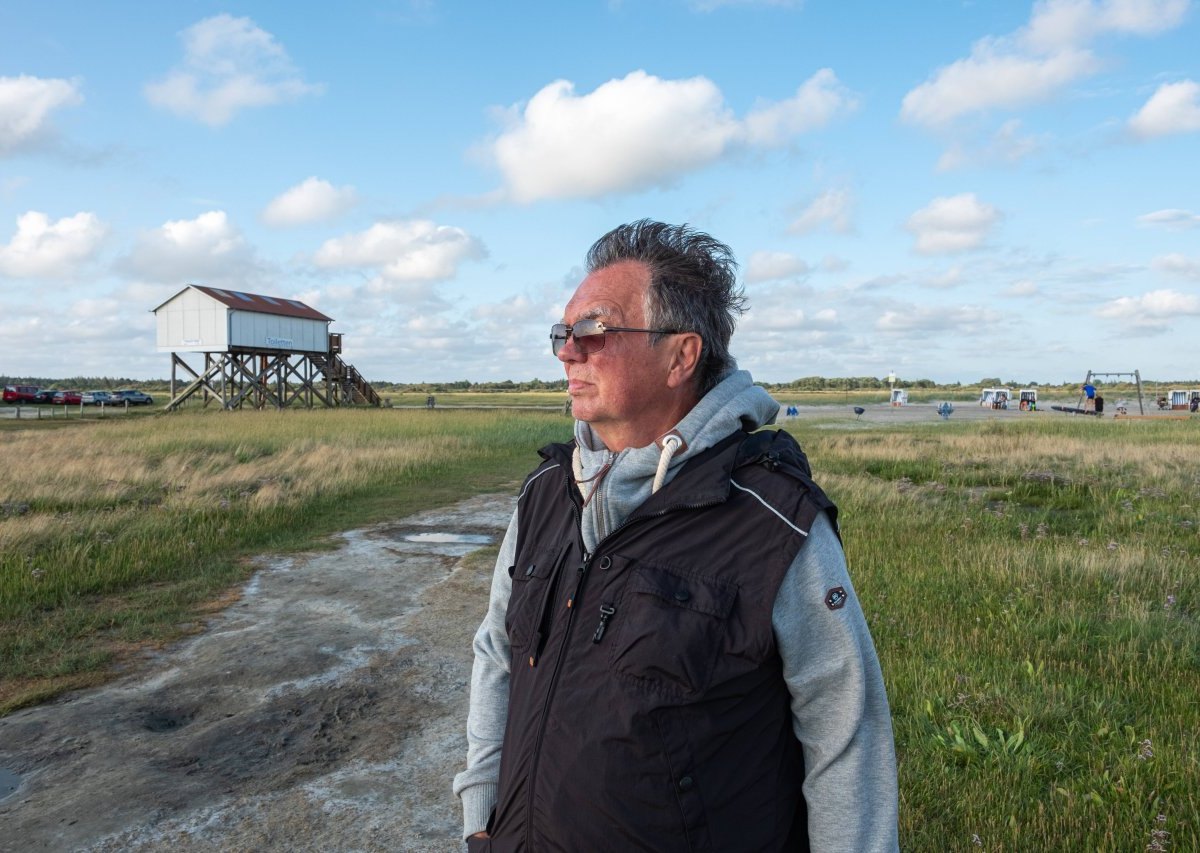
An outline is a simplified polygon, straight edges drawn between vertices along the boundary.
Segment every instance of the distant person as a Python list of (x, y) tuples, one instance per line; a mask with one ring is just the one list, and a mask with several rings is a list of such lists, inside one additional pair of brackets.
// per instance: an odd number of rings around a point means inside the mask
[(574, 441), (542, 448), (543, 463), (526, 479), (496, 563), (488, 612), (474, 638), (466, 768), (455, 777), (469, 851), (785, 851), (800, 850), (897, 851), (897, 770), (888, 705), (878, 659), (842, 554), (834, 506), (812, 480), (801, 448), (787, 432), (753, 431), (773, 422), (781, 407), (729, 356), (729, 341), (744, 303), (731, 250), (707, 234), (644, 219), (606, 233), (587, 253), (586, 275), (550, 332), (553, 353), (564, 366), (576, 419)]
[(1104, 399), (1102, 395), (1096, 394), (1093, 399), (1094, 411), (1099, 415), (1103, 413), (1104, 407)]
[(1094, 410), (1095, 406), (1096, 389), (1093, 384), (1087, 383), (1082, 386), (1082, 390), (1085, 397), (1085, 401), (1084, 406), (1085, 410)]
[(426, 409), (435, 409), (435, 395), (428, 395), (426, 401)]

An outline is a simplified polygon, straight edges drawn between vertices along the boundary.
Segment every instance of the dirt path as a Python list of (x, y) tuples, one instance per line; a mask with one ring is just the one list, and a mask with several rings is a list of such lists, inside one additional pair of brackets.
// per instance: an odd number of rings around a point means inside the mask
[(443, 510), (347, 533), (335, 551), (265, 560), (237, 603), (211, 622), (205, 632), (152, 659), (138, 671), (104, 688), (83, 692), (0, 719), (0, 850), (197, 851), (459, 850), (460, 811), (449, 784), (465, 755), (464, 729), (471, 660), (470, 639), (485, 607), (491, 568), (464, 569), (459, 558), (502, 534), (514, 505), (510, 497), (482, 496)]

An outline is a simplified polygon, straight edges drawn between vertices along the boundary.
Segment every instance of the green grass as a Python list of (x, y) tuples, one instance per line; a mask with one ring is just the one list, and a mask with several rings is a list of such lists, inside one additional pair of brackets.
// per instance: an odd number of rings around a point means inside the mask
[(989, 850), (1141, 850), (1158, 827), (1171, 831), (1175, 849), (1200, 849), (1200, 766), (1197, 762), (1197, 724), (1200, 720), (1200, 632), (1197, 624), (1200, 500), (1200, 470), (1194, 462), (1198, 425), (1178, 422), (949, 424), (889, 429), (849, 436), (818, 430), (801, 433), (819, 476), (843, 509), (843, 530), (853, 578), (868, 616), (887, 679), (900, 762), (903, 848), (915, 850), (973, 849), (975, 836)]
[(0, 712), (105, 678), (113, 661), (145, 644), (160, 644), (194, 628), (210, 603), (250, 575), (248, 556), (265, 551), (318, 547), (327, 534), (372, 521), (402, 516), (480, 492), (512, 489), (536, 462), (536, 447), (570, 436), (570, 422), (560, 415), (526, 413), (296, 410), (288, 412), (202, 413), (79, 425), (73, 431), (31, 421), (32, 429), (10, 432), (0, 451), (4, 470), (39, 472), (34, 476), (9, 478), (0, 488)]
[[(543, 408), (561, 410), (568, 397), (565, 391), (514, 391), (492, 392), (470, 391), (434, 393), (436, 408), (484, 407)], [(428, 394), (419, 392), (406, 391), (394, 392), (385, 391), (380, 393), (386, 403), (398, 407), (425, 407)]]
[[(902, 847), (907, 850), (1143, 850), (1157, 829), (1171, 833), (1171, 850), (1200, 850), (1200, 606), (1200, 468), (1196, 461), (1200, 421), (1018, 420), (890, 425), (792, 422), (821, 482), (840, 506), (848, 559), (885, 671), (899, 758)], [(192, 413), (6, 433), (0, 463), (39, 472), (0, 486), (0, 696), (8, 709), (104, 678), (125, 652), (193, 630), (248, 574), (247, 555), (319, 545), (324, 534), (515, 484), (535, 464), (534, 448), (569, 434), (569, 421), (554, 412), (386, 411)]]

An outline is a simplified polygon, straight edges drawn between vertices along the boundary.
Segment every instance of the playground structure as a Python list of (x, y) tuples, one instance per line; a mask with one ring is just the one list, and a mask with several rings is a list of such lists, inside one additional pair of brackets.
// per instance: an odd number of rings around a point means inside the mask
[[(1139, 414), (1145, 415), (1143, 391), (1139, 369), (1129, 372), (1100, 372), (1089, 370), (1082, 385), (1078, 402), (1076, 408), (1086, 410), (1084, 395), (1082, 388), (1093, 384), (1094, 380), (1117, 377), (1117, 381), (1121, 381), (1119, 377), (1132, 377), (1137, 390), (1137, 398)], [(1099, 411), (1099, 407), (1096, 407), (1095, 411)]]

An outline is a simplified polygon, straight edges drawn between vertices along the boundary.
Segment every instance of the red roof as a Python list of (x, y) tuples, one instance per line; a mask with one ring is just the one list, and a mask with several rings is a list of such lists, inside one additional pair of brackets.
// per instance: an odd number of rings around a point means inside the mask
[(281, 297), (275, 297), (199, 285), (189, 285), (235, 310), (239, 310), (332, 322), (333, 319), (300, 301)]

